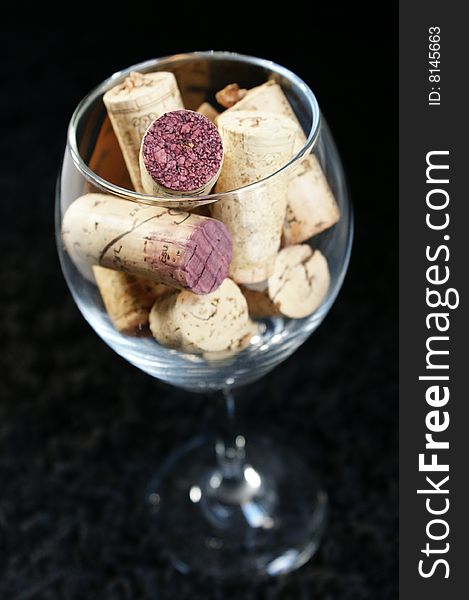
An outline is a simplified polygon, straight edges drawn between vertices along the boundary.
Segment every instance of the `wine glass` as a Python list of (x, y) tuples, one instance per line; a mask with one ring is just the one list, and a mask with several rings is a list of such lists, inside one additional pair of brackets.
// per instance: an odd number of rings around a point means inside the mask
[[(192, 392), (206, 393), (225, 410), (216, 437), (199, 434), (186, 444), (175, 449), (150, 480), (147, 497), (150, 518), (155, 520), (158, 546), (180, 572), (195, 571), (222, 578), (286, 573), (304, 564), (314, 553), (318, 545), (326, 520), (326, 495), (309, 466), (298, 454), (263, 435), (238, 431), (236, 422), (234, 390), (261, 378), (294, 352), (321, 323), (337, 296), (348, 266), (353, 230), (351, 207), (339, 157), (314, 95), (308, 86), (292, 72), (268, 60), (226, 52), (197, 52), (150, 60), (118, 72), (90, 92), (76, 108), (69, 126), (67, 143), (56, 195), (56, 229), (59, 255), (64, 275), (77, 306), (98, 335), (117, 353), (148, 374)], [(134, 202), (169, 207), (189, 207), (222, 202), (249, 192), (251, 185), (233, 191), (177, 201), (133, 192), (125, 179), (125, 168), (117, 143), (110, 130), (103, 101), (103, 94), (122, 80), (132, 71), (143, 73), (170, 71), (175, 74), (186, 109), (194, 109), (205, 100), (213, 101), (215, 92), (234, 81), (249, 89), (272, 79), (278, 83), (287, 97), (305, 133), (305, 144), (288, 165), (254, 185), (268, 195), (269, 187), (311, 153), (320, 164), (340, 209), (340, 218), (336, 224), (306, 242), (320, 250), (329, 263), (330, 283), (327, 294), (313, 314), (304, 318), (290, 319), (280, 315), (259, 319), (257, 331), (246, 348), (232, 355), (208, 356), (164, 347), (150, 336), (130, 336), (116, 331), (108, 316), (92, 274), (77, 268), (64, 247), (61, 235), (62, 220), (66, 210), (75, 199), (88, 192), (106, 193)], [(109, 147), (96, 161), (97, 140), (107, 124)]]

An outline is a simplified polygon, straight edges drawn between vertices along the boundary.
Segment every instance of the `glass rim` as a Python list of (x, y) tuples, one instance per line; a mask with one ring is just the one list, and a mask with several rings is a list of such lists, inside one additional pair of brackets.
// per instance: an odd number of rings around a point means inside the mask
[[(116, 72), (91, 90), (79, 103), (72, 114), (68, 128), (67, 139), (74, 164), (86, 179), (102, 190), (117, 196), (142, 203), (169, 206), (180, 206), (185, 204), (200, 205), (216, 202), (235, 193), (255, 190), (280, 173), (288, 169), (309, 153), (315, 144), (320, 130), (320, 111), (315, 95), (307, 84), (291, 70), (267, 59), (226, 51), (215, 51), (211, 50), (170, 55), (141, 62)], [(167, 65), (199, 59), (229, 59), (262, 67), (283, 76), (300, 88), (309, 102), (312, 115), (312, 123), (310, 131), (303, 146), (284, 166), (256, 182), (228, 191), (198, 196), (170, 196), (160, 197), (138, 192), (121, 187), (106, 180), (90, 169), (81, 156), (78, 148), (76, 136), (78, 125), (87, 109), (104, 93), (132, 71), (145, 69), (157, 65)]]

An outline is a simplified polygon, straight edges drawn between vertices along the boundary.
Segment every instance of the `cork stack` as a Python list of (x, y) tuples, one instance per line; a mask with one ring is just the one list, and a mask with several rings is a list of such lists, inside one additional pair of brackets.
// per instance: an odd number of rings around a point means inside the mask
[[(160, 344), (183, 351), (202, 354), (207, 360), (222, 360), (243, 350), (260, 331), (253, 319), (277, 316), (299, 319), (314, 313), (326, 297), (331, 282), (327, 261), (320, 252), (301, 242), (333, 224), (339, 217), (337, 205), (315, 155), (305, 156), (297, 167), (278, 173), (302, 148), (306, 138), (288, 101), (279, 85), (272, 81), (247, 91), (232, 83), (216, 95), (217, 101), (227, 109), (221, 114), (205, 101), (196, 111), (185, 111), (174, 74), (161, 72), (148, 74), (133, 73), (105, 94), (104, 100), (115, 137), (103, 128), (102, 139), (109, 145), (118, 142), (134, 188), (139, 192), (175, 199), (213, 192), (224, 195), (214, 204), (187, 212), (143, 204), (100, 193), (85, 194), (72, 203), (63, 216), (62, 235), (65, 248), (77, 266), (91, 268), (110, 319), (117, 330), (130, 336), (151, 333)], [(114, 161), (112, 174), (115, 181), (125, 181), (126, 174), (117, 172)], [(102, 143), (92, 160), (99, 166), (104, 148)]]

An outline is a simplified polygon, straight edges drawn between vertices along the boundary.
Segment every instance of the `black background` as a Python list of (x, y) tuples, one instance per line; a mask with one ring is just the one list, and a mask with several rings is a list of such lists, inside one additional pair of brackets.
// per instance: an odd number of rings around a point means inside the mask
[[(374, 14), (351, 3), (332, 3), (320, 8), (295, 4), (266, 19), (265, 12), (235, 5), (223, 6), (234, 15), (226, 21), (217, 15), (217, 8), (198, 4), (201, 15), (178, 5), (163, 15), (158, 7), (129, 6), (119, 23), (109, 14), (101, 16), (84, 7), (71, 8), (70, 18), (45, 27), (28, 12), (5, 21), (0, 39), (2, 58), (0, 113), (0, 297), (0, 598), (89, 599), (93, 598), (258, 599), (389, 599), (397, 596), (397, 337), (396, 12), (391, 6)], [(210, 411), (206, 400), (164, 385), (137, 371), (105, 346), (82, 319), (71, 298), (60, 273), (53, 237), (54, 183), (63, 153), (67, 123), (76, 104), (89, 90), (114, 71), (142, 60), (176, 52), (213, 48), (234, 50), (272, 59), (294, 70), (312, 86), (335, 137), (349, 180), (356, 213), (356, 235), (350, 268), (341, 294), (324, 323), (302, 348), (268, 377), (247, 391), (240, 407), (245, 419), (262, 428), (279, 425), (288, 439), (295, 439), (304, 455), (320, 472), (330, 495), (330, 523), (321, 549), (311, 563), (287, 578), (225, 587), (198, 578), (178, 576), (158, 555), (157, 543), (142, 507), (142, 492), (153, 468), (174, 445), (193, 434)]]

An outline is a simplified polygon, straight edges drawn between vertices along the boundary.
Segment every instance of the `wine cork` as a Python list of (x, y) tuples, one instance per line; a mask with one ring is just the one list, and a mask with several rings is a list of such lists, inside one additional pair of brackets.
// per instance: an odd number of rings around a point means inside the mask
[[(340, 216), (337, 204), (316, 156), (311, 153), (301, 160), (297, 168), (292, 171), (287, 189), (287, 208), (283, 234), (283, 240), (286, 245), (294, 245), (306, 240), (335, 224)], [(250, 89), (247, 94), (232, 106), (228, 111), (248, 110), (257, 111), (268, 111), (289, 117), (297, 124), (298, 130), (294, 154), (300, 151), (306, 140), (303, 130), (289, 102), (279, 84), (273, 81), (269, 81), (260, 86)]]
[(185, 212), (136, 203), (105, 194), (92, 193), (80, 197), (71, 204), (64, 215), (62, 226), (62, 238), (67, 252), (78, 267), (82, 265), (98, 265), (144, 277), (179, 288), (188, 289), (198, 295), (214, 291), (227, 276), (231, 257), (231, 237), (222, 222)]
[(219, 115), (220, 114), (211, 104), (207, 102), (203, 102), (195, 111), (203, 115), (208, 118), (211, 122), (216, 123), (216, 119)]
[(145, 193), (157, 196), (193, 196), (209, 194), (220, 173), (223, 157), (223, 147), (219, 132), (214, 124), (206, 117), (194, 111), (179, 110), (166, 113), (154, 121), (147, 129), (142, 140), (139, 158), (142, 186)]
[(175, 292), (173, 288), (134, 275), (97, 266), (93, 266), (93, 273), (107, 312), (115, 328), (122, 333), (130, 335), (143, 335), (147, 332), (149, 315), (151, 308), (158, 299)]
[[(272, 112), (278, 114), (283, 114), (291, 119), (301, 128), (298, 120), (287, 98), (279, 85), (274, 80), (270, 80), (265, 83), (250, 89), (236, 102), (227, 110), (233, 111), (240, 110), (261, 111)], [(295, 151), (297, 151), (303, 146), (303, 139), (298, 139), (296, 143)]]
[[(251, 283), (267, 279), (271, 274), (275, 257), (279, 247), (286, 206), (286, 177), (275, 177), (259, 188), (247, 191), (242, 190), (211, 205), (212, 215), (225, 223), (233, 238), (233, 256), (229, 276), (239, 283)], [(293, 155), (297, 128), (288, 117), (270, 113), (243, 111), (230, 112), (226, 111), (217, 118), (225, 152), (224, 163), (216, 187), (216, 192), (224, 192), (236, 189), (264, 178), (273, 173), (287, 163)]]
[(264, 318), (282, 315), (292, 318), (303, 318), (313, 313), (325, 298), (330, 284), (330, 276), (327, 261), (319, 250), (314, 250), (307, 243), (288, 247), (281, 250), (278, 255), (275, 262), (274, 271), (269, 280), (259, 287), (240, 286), (248, 304), (249, 313), (252, 318)]
[(294, 177), (290, 178), (287, 190), (287, 206), (286, 217), (283, 230), (283, 245), (294, 245), (302, 242), (334, 225), (339, 220), (340, 214), (339, 209), (334, 196), (318, 161), (314, 154), (310, 154), (301, 161), (294, 171)]
[(124, 81), (106, 92), (102, 97), (127, 166), (134, 189), (139, 192), (143, 192), (140, 178), (139, 155), (141, 140), (147, 128), (152, 121), (166, 112), (184, 108), (175, 76), (169, 72), (159, 72), (144, 74), (136, 72), (131, 72)]
[(239, 353), (250, 345), (253, 338), (260, 335), (260, 328), (258, 324), (249, 319), (248, 323), (244, 330), (240, 333), (240, 337), (232, 342), (232, 343), (225, 351), (209, 352), (204, 352), (203, 357), (208, 361), (223, 361), (232, 357)]
[(227, 84), (223, 89), (216, 93), (216, 99), (219, 104), (225, 108), (230, 108), (242, 99), (247, 94), (248, 90), (240, 88), (237, 83)]
[(185, 291), (158, 301), (154, 304), (149, 317), (150, 329), (157, 341), (163, 345), (193, 352), (220, 352), (235, 348), (245, 336), (249, 323), (247, 303), (238, 286), (231, 279), (226, 279), (215, 292), (202, 296)]
[(323, 301), (328, 291), (330, 283), (330, 276), (327, 261), (323, 254), (318, 250), (313, 250), (307, 243), (283, 248), (279, 253), (276, 259), (273, 273), (268, 282), (268, 291), (269, 297), (281, 314), (291, 318), (303, 318), (313, 313)]

